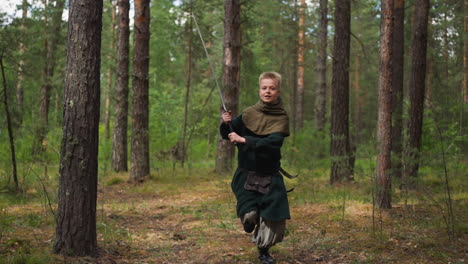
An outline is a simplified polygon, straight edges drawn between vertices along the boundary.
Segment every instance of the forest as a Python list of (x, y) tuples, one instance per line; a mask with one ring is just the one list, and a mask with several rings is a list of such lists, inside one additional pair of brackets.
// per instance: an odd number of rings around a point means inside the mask
[(289, 118), (289, 133), (281, 148), (281, 168), (298, 177), (283, 177), (291, 216), (286, 222), (284, 240), (269, 250), (278, 263), (465, 263), (468, 259), (468, 133), (468, 4), (467, 0), (149, 0), (3, 0), (0, 14), (0, 263), (17, 264), (28, 263), (136, 263), (273, 263), (260, 259), (256, 247), (236, 213), (236, 197), (230, 187), (243, 144), (233, 144), (220, 136), (221, 114), (227, 110), (235, 117), (259, 101), (259, 74), (271, 71), (281, 73), (281, 99)]

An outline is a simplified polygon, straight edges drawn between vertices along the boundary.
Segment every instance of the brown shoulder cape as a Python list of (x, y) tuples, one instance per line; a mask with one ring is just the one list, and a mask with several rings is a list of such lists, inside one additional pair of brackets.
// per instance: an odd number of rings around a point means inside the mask
[(256, 104), (245, 109), (242, 114), (242, 119), (246, 127), (253, 132), (258, 135), (268, 135), (275, 132), (280, 132), (289, 137), (289, 118), (284, 108), (280, 96), (278, 99), (275, 103), (268, 104), (260, 100)]

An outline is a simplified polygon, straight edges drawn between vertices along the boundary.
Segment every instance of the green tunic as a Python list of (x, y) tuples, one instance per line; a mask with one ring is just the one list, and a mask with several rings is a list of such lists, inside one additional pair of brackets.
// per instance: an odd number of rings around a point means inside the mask
[[(280, 221), (286, 219), (290, 219), (289, 207), (286, 190), (283, 179), (279, 172), (281, 156), (281, 148), (285, 135), (284, 133), (277, 132), (266, 135), (257, 135), (246, 128), (241, 115), (232, 121), (232, 126), (235, 132), (239, 135), (246, 138), (246, 144), (237, 144), (238, 150), (238, 167), (234, 175), (231, 185), (232, 190), (237, 198), (237, 216), (240, 217), (246, 213), (254, 210), (258, 210), (262, 218), (271, 221)], [(272, 174), (272, 181), (270, 190), (267, 194), (263, 194), (253, 191), (246, 191), (244, 187), (248, 171), (255, 171), (261, 174)], [(223, 123), (220, 127), (220, 132), (223, 138), (227, 140), (230, 132), (229, 126)]]

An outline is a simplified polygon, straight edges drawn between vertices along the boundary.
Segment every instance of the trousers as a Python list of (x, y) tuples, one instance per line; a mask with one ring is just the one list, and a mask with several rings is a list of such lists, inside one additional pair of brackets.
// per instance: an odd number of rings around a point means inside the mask
[(248, 221), (249, 222), (253, 222), (256, 226), (253, 235), (252, 241), (260, 248), (268, 248), (273, 246), (277, 243), (282, 241), (284, 237), (285, 232), (286, 220), (274, 221), (270, 221), (258, 216), (257, 211), (252, 211), (245, 214), (241, 217), (241, 221), (243, 224)]

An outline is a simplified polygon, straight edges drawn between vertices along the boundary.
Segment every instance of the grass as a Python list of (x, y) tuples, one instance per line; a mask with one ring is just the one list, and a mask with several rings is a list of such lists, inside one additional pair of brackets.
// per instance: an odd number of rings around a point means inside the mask
[[(235, 214), (235, 199), (230, 189), (230, 175), (218, 176), (208, 169), (193, 167), (189, 169), (156, 169), (145, 183), (137, 185), (127, 183), (128, 174), (100, 173), (97, 214), (98, 244), (100, 248), (100, 258), (65, 258), (50, 254), (54, 237), (54, 218), (44, 201), (44, 194), (39, 183), (29, 182), (28, 192), (19, 196), (9, 193), (0, 193), (0, 263), (257, 263), (256, 251), (249, 234), (245, 234)], [(427, 191), (416, 190), (404, 195), (396, 190), (392, 210), (380, 210), (372, 208), (372, 187), (365, 168), (356, 175), (356, 182), (347, 185), (333, 186), (328, 185), (328, 171), (320, 168), (312, 169), (303, 169), (299, 178), (286, 183), (288, 188), (296, 188), (289, 195), (292, 218), (287, 224), (287, 235), (284, 241), (273, 248), (272, 254), (282, 263), (464, 263), (467, 240), (467, 224), (463, 221), (467, 216), (466, 183), (457, 177), (452, 182), (458, 184), (453, 193), (457, 225), (456, 239), (451, 241), (447, 236), (440, 210), (433, 202), (444, 204), (442, 181), (436, 176), (425, 173), (421, 180), (434, 195), (428, 200)], [(55, 193), (57, 186), (56, 178), (50, 177), (47, 181), (48, 193)], [(361, 167), (369, 165), (363, 161)]]
[(54, 258), (47, 254), (43, 254), (39, 253), (33, 255), (29, 254), (20, 253), (20, 254), (12, 256), (8, 256), (4, 259), (0, 261), (0, 263), (11, 264), (45, 264), (52, 263)]

